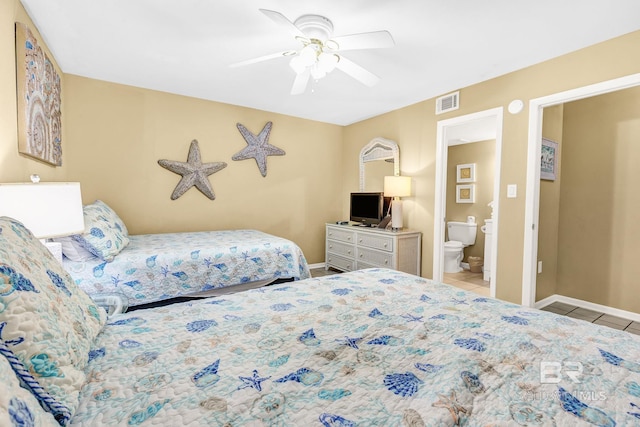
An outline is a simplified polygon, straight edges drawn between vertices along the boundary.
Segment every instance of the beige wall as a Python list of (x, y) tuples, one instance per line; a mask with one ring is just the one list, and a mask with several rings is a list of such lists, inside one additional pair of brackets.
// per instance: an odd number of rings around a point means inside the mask
[(558, 143), (558, 149), (556, 155), (557, 172), (555, 181), (545, 180), (540, 180), (539, 217), (538, 242), (538, 259), (543, 265), (542, 272), (537, 275), (536, 282), (536, 302), (557, 293), (558, 234), (560, 205), (560, 192), (562, 176), (562, 155), (563, 105), (544, 108), (543, 114), (543, 137)]
[[(324, 261), (324, 223), (340, 218), (342, 127), (234, 106), (67, 75), (65, 80), (68, 175), (70, 180), (81, 181), (85, 203), (100, 198), (117, 210), (133, 234), (163, 232), (249, 228), (257, 229), (291, 239), (300, 245), (310, 264)], [(181, 177), (157, 165), (159, 159), (186, 161), (190, 142), (198, 139), (203, 162), (226, 162), (229, 166), (209, 177), (217, 199), (211, 201), (194, 188), (175, 201), (170, 200), (170, 195)], [(256, 135), (269, 120), (274, 123), (268, 142), (286, 151), (286, 156), (268, 156), (266, 177), (262, 177), (254, 159), (234, 161), (230, 158), (247, 144), (235, 125), (240, 122)]]
[[(491, 209), (488, 205), (493, 199), (495, 171), (495, 140), (476, 142), (450, 146), (448, 150), (446, 209), (446, 221), (466, 222), (467, 216), (471, 215), (476, 217), (477, 231), (475, 244), (464, 249), (465, 256), (463, 262), (467, 262), (468, 256), (485, 257), (484, 252), (485, 235), (481, 230), (484, 220), (491, 218)], [(456, 203), (456, 184), (457, 164), (475, 163), (476, 179), (474, 183), (475, 187), (475, 203)]]
[[(43, 181), (62, 181), (66, 180), (67, 162), (67, 157), (64, 149), (66, 140), (65, 129), (63, 125), (63, 166), (57, 168), (18, 153), (17, 113), (16, 72), (15, 41), (15, 22), (20, 22), (27, 25), (38, 39), (40, 44), (60, 75), (63, 86), (65, 78), (58, 66), (53, 55), (46, 46), (33, 23), (18, 0), (1, 0), (0, 5), (0, 165), (0, 182), (21, 182), (28, 181), (31, 174), (39, 174)], [(62, 119), (65, 120), (65, 97), (62, 93)]]
[[(640, 32), (636, 32), (494, 79), (477, 84), (460, 90), (460, 110), (436, 116), (432, 99), (346, 127), (344, 135), (344, 156), (345, 171), (344, 180), (347, 186), (357, 183), (357, 151), (373, 136), (383, 136), (396, 140), (400, 147), (400, 173), (414, 177), (415, 197), (405, 199), (405, 225), (423, 232), (423, 255), (422, 270), (425, 277), (432, 276), (432, 258), (436, 131), (437, 121), (501, 106), (505, 107), (514, 99), (522, 99), (527, 107), (530, 99), (544, 96), (602, 81), (640, 72), (640, 58), (637, 54), (640, 44)], [(524, 232), (525, 193), (528, 137), (528, 108), (519, 114), (513, 115), (506, 113), (504, 117), (501, 174), (496, 283), (498, 297), (520, 303), (521, 296)], [(518, 198), (506, 198), (506, 184), (517, 184)], [(348, 209), (343, 195), (343, 210)]]
[(565, 104), (564, 109), (562, 161), (562, 178), (558, 238), (558, 256), (557, 293), (563, 295), (640, 313), (640, 295), (638, 281), (640, 270), (640, 194), (638, 190), (638, 166), (640, 162), (640, 87)]

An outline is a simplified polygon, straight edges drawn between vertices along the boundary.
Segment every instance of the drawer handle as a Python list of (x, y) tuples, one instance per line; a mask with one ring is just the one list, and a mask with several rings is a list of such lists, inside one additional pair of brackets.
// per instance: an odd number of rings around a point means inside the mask
[(388, 260), (385, 260), (384, 264), (385, 262), (385, 265), (388, 264)]
[(360, 254), (360, 258), (363, 258), (363, 254)]
[(347, 253), (350, 254), (351, 254), (351, 250), (348, 250)]
[(331, 245), (329, 245), (329, 248), (331, 249), (334, 247)]
[(351, 236), (350, 235), (347, 239), (347, 240), (351, 240)]
[(384, 245), (385, 248), (388, 246), (386, 242)]
[(359, 243), (362, 243), (363, 241), (363, 239), (359, 239)]
[(331, 232), (330, 231), (329, 236), (333, 236), (333, 233)]

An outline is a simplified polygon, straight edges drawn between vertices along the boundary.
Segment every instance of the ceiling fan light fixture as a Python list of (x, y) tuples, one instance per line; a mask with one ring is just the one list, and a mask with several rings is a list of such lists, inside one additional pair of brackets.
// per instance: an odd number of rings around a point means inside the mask
[(335, 69), (339, 60), (339, 56), (337, 54), (322, 52), (318, 57), (317, 67), (328, 73)]

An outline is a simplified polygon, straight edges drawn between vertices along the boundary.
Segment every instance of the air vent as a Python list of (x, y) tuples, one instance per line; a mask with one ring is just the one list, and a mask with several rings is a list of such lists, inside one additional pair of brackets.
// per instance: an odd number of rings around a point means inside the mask
[(456, 110), (459, 108), (459, 91), (454, 93), (453, 93), (440, 97), (436, 99), (436, 114), (441, 114), (445, 112)]

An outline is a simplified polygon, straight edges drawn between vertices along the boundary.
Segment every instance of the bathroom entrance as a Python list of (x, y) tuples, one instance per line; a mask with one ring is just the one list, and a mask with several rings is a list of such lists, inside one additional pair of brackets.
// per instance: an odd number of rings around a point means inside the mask
[(436, 165), (436, 189), (434, 217), (434, 280), (443, 281), (481, 294), (495, 296), (495, 268), (496, 264), (499, 178), (503, 109), (501, 107), (438, 122)]

